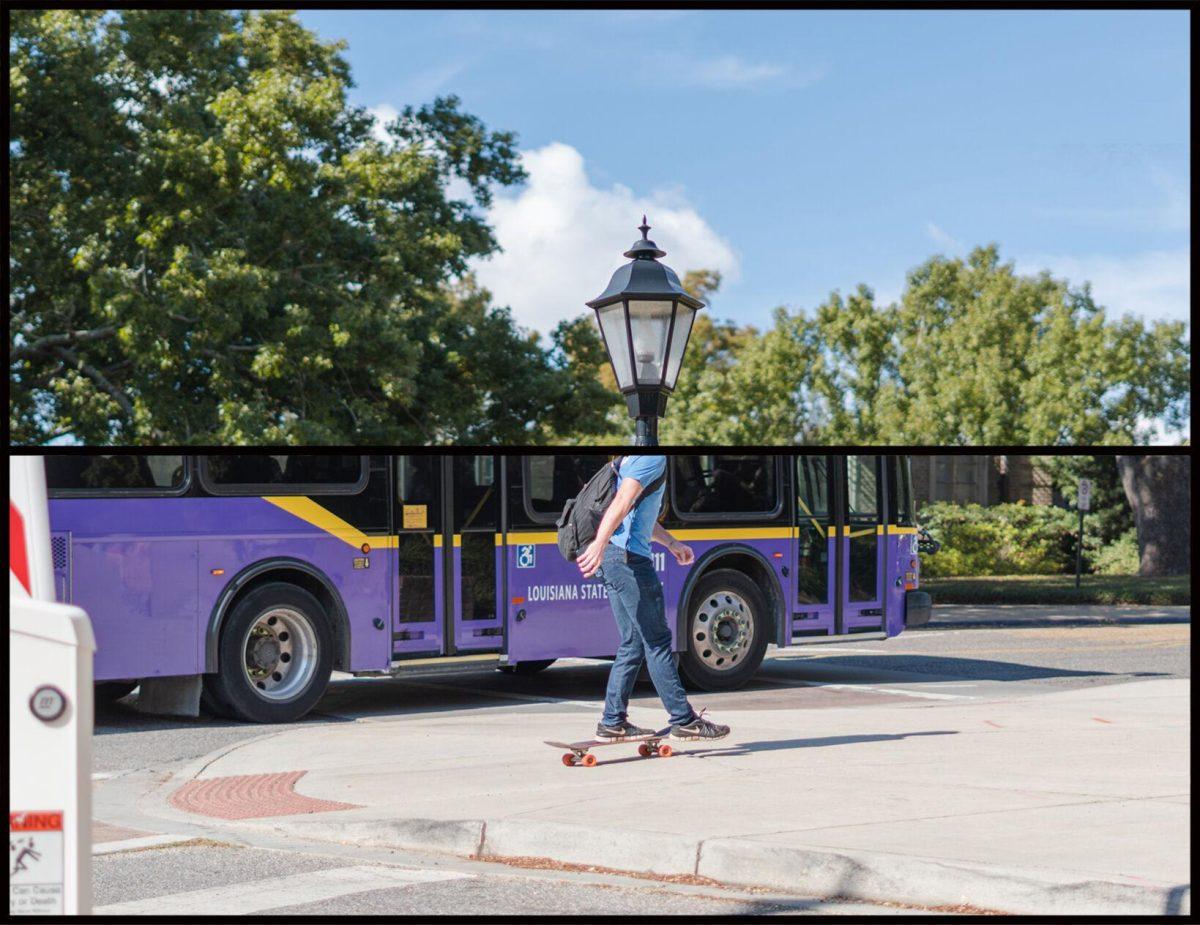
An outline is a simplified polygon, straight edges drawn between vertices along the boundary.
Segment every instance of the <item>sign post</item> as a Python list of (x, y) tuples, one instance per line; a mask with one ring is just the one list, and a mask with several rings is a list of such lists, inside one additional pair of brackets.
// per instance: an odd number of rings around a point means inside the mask
[(1077, 544), (1075, 585), (1078, 590), (1081, 586), (1081, 562), (1083, 538), (1084, 513), (1090, 509), (1090, 498), (1092, 487), (1091, 479), (1081, 478), (1078, 485), (1077, 502), (1079, 517)]
[(43, 458), (15, 457), (10, 460), (9, 774), (10, 846), (9, 865), (10, 915), (90, 915), (91, 908), (91, 741), (93, 726), (93, 660), (95, 644), (88, 615), (80, 608), (55, 602)]

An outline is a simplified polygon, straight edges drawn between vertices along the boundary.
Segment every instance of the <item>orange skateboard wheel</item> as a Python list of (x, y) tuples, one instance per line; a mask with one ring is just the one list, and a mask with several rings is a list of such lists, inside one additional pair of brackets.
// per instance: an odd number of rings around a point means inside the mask
[(583, 756), (582, 763), (585, 767), (593, 767), (598, 763), (595, 755), (588, 753)]
[(562, 762), (565, 766), (570, 767), (574, 766), (577, 759), (571, 754), (562, 754)]
[(649, 745), (643, 743), (638, 746), (638, 753), (643, 757), (650, 757), (654, 751)]
[(662, 757), (670, 757), (673, 753), (673, 749), (669, 744), (663, 743), (658, 746), (658, 754)]

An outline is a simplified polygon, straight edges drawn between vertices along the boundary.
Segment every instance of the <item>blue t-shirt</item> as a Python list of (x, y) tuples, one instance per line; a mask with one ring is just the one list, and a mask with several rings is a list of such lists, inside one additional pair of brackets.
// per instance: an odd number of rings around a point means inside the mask
[[(649, 557), (653, 530), (659, 513), (665, 488), (665, 480), (656, 491), (643, 497), (623, 520), (611, 538), (612, 543), (633, 553)], [(665, 472), (667, 457), (660, 455), (636, 455), (623, 458), (618, 472), (617, 491), (625, 478), (632, 478), (639, 482), (643, 489)]]

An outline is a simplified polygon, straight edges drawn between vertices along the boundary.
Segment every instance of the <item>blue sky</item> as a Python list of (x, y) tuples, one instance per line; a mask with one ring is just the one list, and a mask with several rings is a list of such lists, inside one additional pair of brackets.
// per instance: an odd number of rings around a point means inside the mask
[[(516, 131), (532, 179), (524, 188), (502, 193), (490, 215), (506, 253), (477, 267), (481, 278), (522, 322), (544, 331), (601, 291), (646, 210), (656, 239), (677, 271), (714, 266), (728, 278), (712, 307), (717, 316), (763, 324), (776, 305), (812, 308), (832, 291), (867, 282), (886, 300), (899, 296), (906, 271), (934, 253), (963, 254), (973, 245), (993, 241), (1023, 270), (1047, 268), (1076, 282), (1091, 278), (1097, 298), (1115, 314), (1186, 319), (1190, 300), (1189, 21), (1187, 12), (662, 11), (496, 12), (307, 10), (299, 18), (325, 38), (344, 38), (356, 83), (351, 99), (381, 115), (452, 92), (491, 128)], [(536, 255), (540, 273), (526, 272)]]

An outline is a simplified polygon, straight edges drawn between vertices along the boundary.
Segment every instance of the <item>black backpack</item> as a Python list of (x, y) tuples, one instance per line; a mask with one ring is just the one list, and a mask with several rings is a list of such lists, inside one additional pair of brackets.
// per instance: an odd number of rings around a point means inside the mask
[[(618, 469), (623, 457), (606, 464), (592, 476), (577, 496), (567, 501), (557, 522), (557, 542), (560, 552), (567, 561), (575, 561), (579, 553), (595, 538), (604, 513), (615, 497)], [(665, 467), (663, 474), (644, 487), (635, 504), (640, 503), (643, 498), (656, 492), (665, 480), (666, 471)]]

